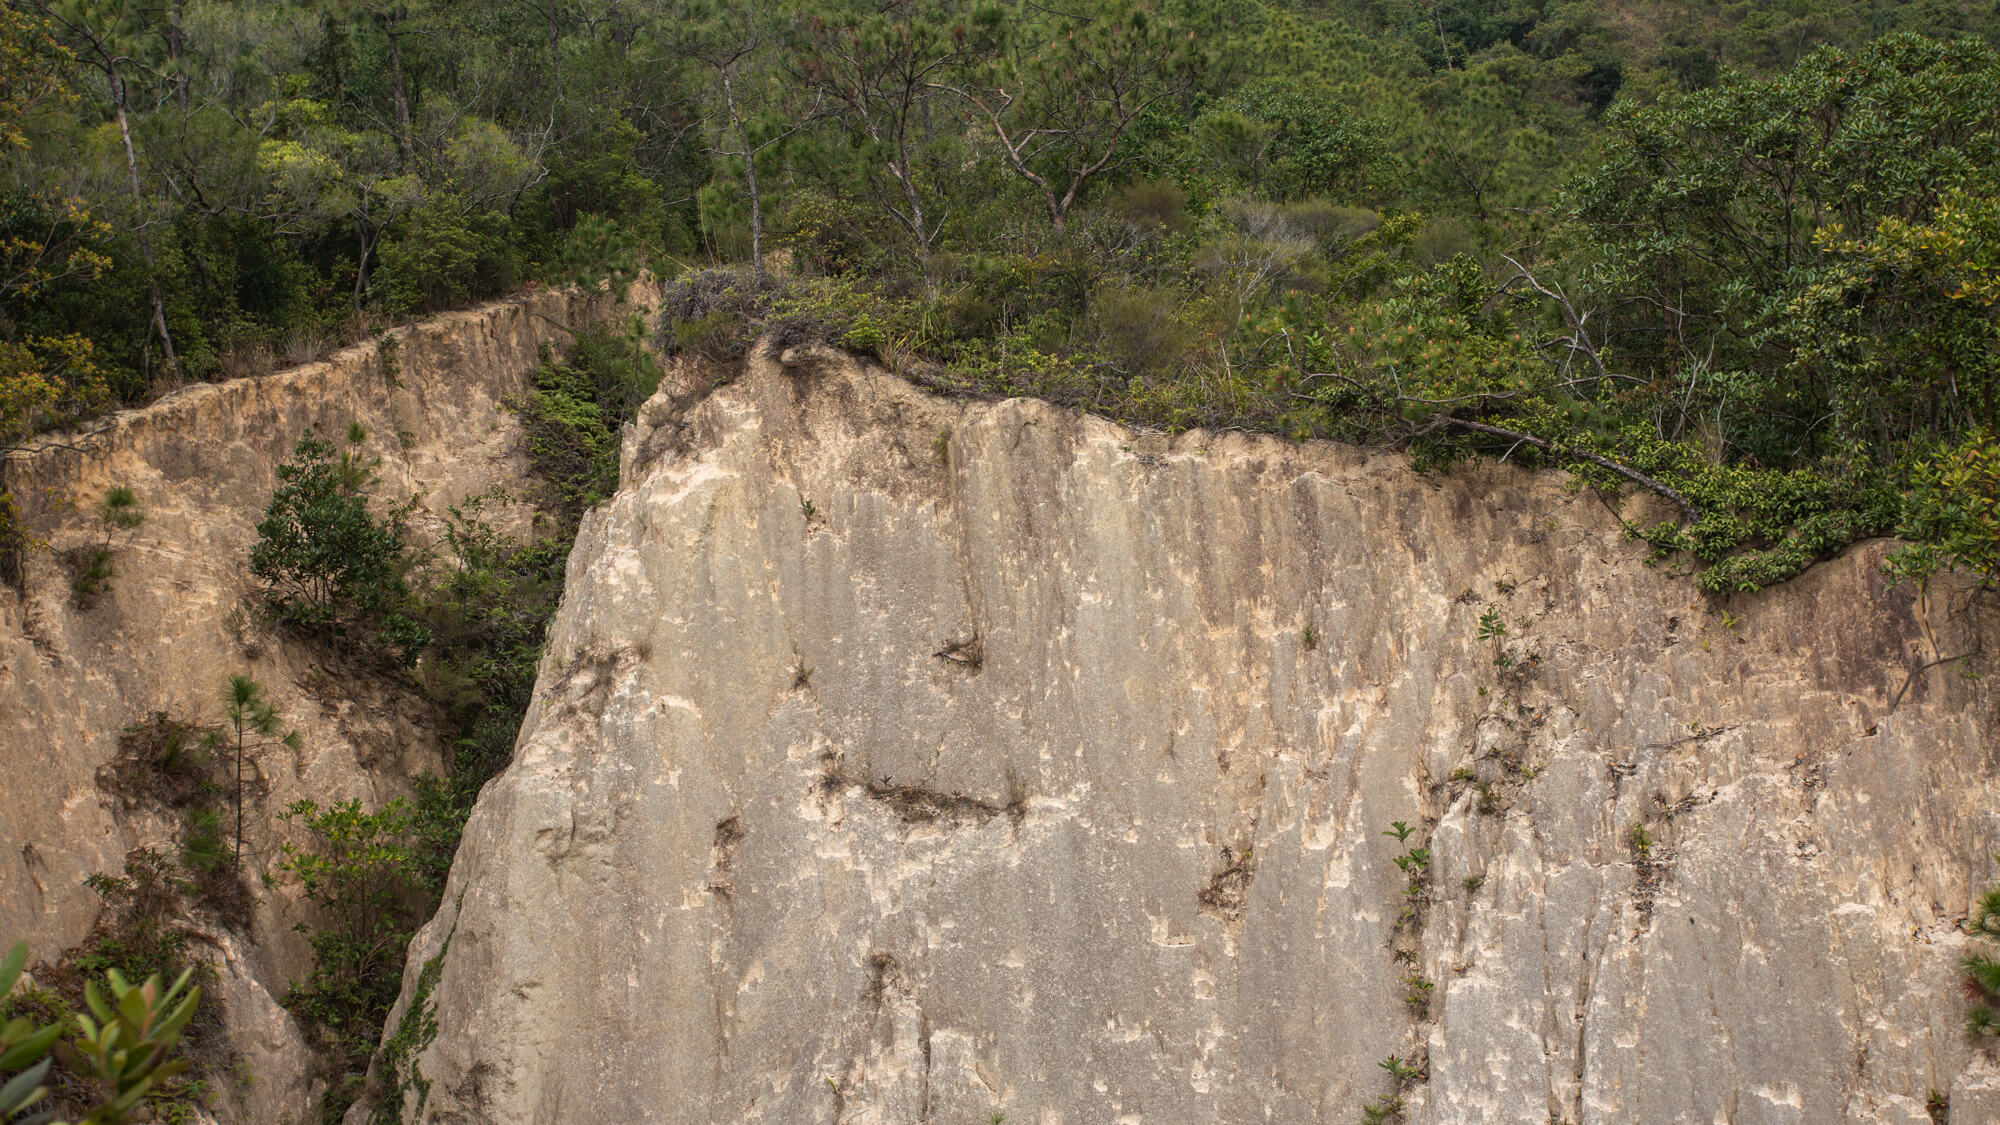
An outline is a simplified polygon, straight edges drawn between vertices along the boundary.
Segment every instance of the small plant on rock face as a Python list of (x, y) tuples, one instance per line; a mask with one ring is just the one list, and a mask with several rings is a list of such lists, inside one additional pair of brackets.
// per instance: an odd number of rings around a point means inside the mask
[(1494, 650), (1493, 662), (1496, 667), (1504, 668), (1511, 667), (1514, 661), (1501, 650), (1501, 642), (1507, 635), (1507, 627), (1495, 608), (1489, 606), (1482, 614), (1478, 623), (1477, 639), (1481, 642), (1492, 641)]
[(1420, 1078), (1423, 1072), (1421, 1067), (1414, 1064), (1413, 1060), (1407, 1061), (1399, 1056), (1391, 1054), (1377, 1066), (1388, 1071), (1399, 1087), (1404, 1087)]
[(1642, 823), (1634, 826), (1629, 831), (1627, 841), (1631, 851), (1635, 858), (1642, 861), (1650, 858), (1651, 850), (1653, 843), (1650, 833)]
[(400, 340), (390, 332), (385, 331), (379, 337), (377, 343), (378, 368), (385, 383), (392, 388), (402, 388), (400, 356)]
[(224, 709), (229, 728), (228, 735), (234, 754), (235, 843), (232, 864), (240, 869), (243, 837), (244, 767), (246, 752), (255, 752), (274, 745), (295, 749), (301, 745), (300, 735), (295, 729), (279, 734), (283, 726), (275, 705), (268, 700), (261, 685), (246, 674), (231, 675), (223, 693)]
[(1403, 1103), (1400, 1094), (1389, 1094), (1376, 1099), (1364, 1105), (1362, 1112), (1362, 1125), (1384, 1125), (1389, 1122), (1399, 1121)]
[(947, 641), (939, 651), (933, 654), (935, 657), (974, 672), (982, 667), (984, 658), (983, 641), (979, 634), (975, 632), (964, 638), (955, 638)]
[(1404, 1003), (1420, 1016), (1427, 1012), (1435, 986), (1433, 982), (1419, 975), (1410, 975), (1401, 979), (1406, 990), (1404, 998)]
[(1303, 629), (1301, 635), (1301, 641), (1306, 650), (1311, 651), (1316, 650), (1319, 640), (1315, 627), (1308, 623)]
[[(1963, 958), (1964, 988), (1970, 1000), (1964, 1022), (1967, 1038), (1976, 1045), (1990, 1046), (2000, 1038), (2000, 961), (1990, 949), (1978, 949)], [(1993, 887), (1982, 894), (1967, 921), (1966, 931), (1970, 937), (2000, 942), (2000, 887)]]
[(126, 487), (114, 487), (107, 490), (97, 506), (96, 515), (104, 536), (102, 543), (68, 550), (64, 556), (71, 573), (73, 599), (78, 608), (87, 609), (97, 596), (106, 589), (115, 572), (111, 561), (116, 533), (133, 530), (145, 522), (146, 515), (133, 490)]
[(1414, 829), (1404, 821), (1392, 821), (1391, 829), (1385, 830), (1384, 835), (1392, 836), (1399, 842), (1405, 842)]
[(113, 534), (118, 531), (135, 529), (145, 521), (146, 515), (133, 490), (127, 487), (114, 487), (108, 489), (98, 505), (97, 515), (106, 537), (106, 548), (110, 546)]

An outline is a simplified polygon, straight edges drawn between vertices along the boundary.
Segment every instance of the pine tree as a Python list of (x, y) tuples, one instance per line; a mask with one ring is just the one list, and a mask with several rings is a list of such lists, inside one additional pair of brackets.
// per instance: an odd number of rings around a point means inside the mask
[(247, 674), (233, 674), (223, 692), (226, 716), (230, 727), (228, 734), (234, 746), (234, 780), (236, 820), (234, 862), (240, 870), (243, 835), (243, 818), (244, 764), (246, 756), (274, 745), (295, 749), (301, 745), (301, 737), (296, 729), (279, 734), (283, 726), (275, 705), (265, 696), (263, 687)]

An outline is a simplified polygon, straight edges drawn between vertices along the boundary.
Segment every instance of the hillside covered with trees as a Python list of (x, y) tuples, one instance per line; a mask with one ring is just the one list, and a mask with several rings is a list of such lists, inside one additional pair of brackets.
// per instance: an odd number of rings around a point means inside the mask
[[(1959, 569), (1990, 590), (2000, 565), (2000, 6), (1982, 0), (801, 0), (0, 0), (0, 469), (51, 440), (80, 448), (99, 419), (196, 382), (252, 378), (367, 339), (394, 380), (399, 323), (536, 286), (623, 286), (647, 270), (664, 284), (655, 350), (731, 363), (759, 338), (845, 347), (948, 395), (1032, 395), (1146, 427), (1240, 429), (1407, 451), (1426, 472), (1478, 457), (1563, 468), (1602, 493), (1662, 564), (1720, 598), (1775, 585), (1867, 536), (1905, 536), (1888, 565), (1899, 580)], [(278, 869), (328, 912), (367, 923), (312, 931), (315, 971), (288, 996), (327, 1053), (331, 1120), (360, 1092), (414, 927), (437, 906), (474, 799), (514, 754), (582, 515), (618, 492), (620, 435), (660, 380), (642, 337), (596, 327), (544, 351), (513, 411), (549, 517), (529, 543), (499, 534), (469, 499), (422, 564), (402, 536), (409, 507), (371, 508), (367, 428), (296, 438), (248, 562), (275, 623), (333, 651), (344, 645), (435, 711), (450, 770), (376, 811), (303, 800), (291, 813), (327, 854), (288, 850)], [(114, 538), (146, 518), (131, 488), (113, 487), (97, 509), (103, 537), (71, 587), (80, 612), (109, 577)], [(184, 844), (242, 907), (240, 855), (224, 859), (221, 791), (206, 791)], [(283, 725), (248, 675), (231, 678), (240, 854), (245, 714)], [(0, 580), (18, 586), (32, 540), (0, 474)], [(134, 731), (173, 753), (199, 729), (158, 715)], [(1491, 606), (1477, 628), (1503, 670), (1505, 624)], [(102, 885), (128, 898), (153, 886), (130, 869)], [(134, 981), (175, 967), (123, 959)], [(813, 667), (794, 652), (793, 690), (809, 686)]]
[(1474, 452), (1567, 464), (1603, 484), (1658, 493), (1677, 517), (1641, 532), (1720, 592), (1777, 582), (1853, 538), (1900, 530), (1931, 545), (1903, 559), (1919, 575), (1953, 562), (1990, 576), (1995, 563), (1995, 334), (2000, 14), (1979, 3), (1371, 0), (1081, 0), (1068, 4), (821, 0), (805, 5), (689, 0), (313, 0), (275, 4), (224, 0), (10, 0), (1, 12), (0, 442), (8, 446), (187, 382), (253, 375), (416, 315), (543, 283), (676, 275), (669, 346), (725, 354), (784, 320), (966, 389), (1035, 394), (1158, 426), (1237, 425), (1412, 448), (1434, 465)]

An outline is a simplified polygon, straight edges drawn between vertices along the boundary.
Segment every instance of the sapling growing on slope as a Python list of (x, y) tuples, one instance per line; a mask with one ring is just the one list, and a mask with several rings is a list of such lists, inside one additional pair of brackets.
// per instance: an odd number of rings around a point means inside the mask
[(87, 609), (97, 594), (103, 592), (114, 573), (111, 558), (117, 533), (134, 529), (145, 521), (147, 515), (132, 488), (120, 486), (107, 489), (95, 512), (104, 537), (101, 544), (77, 548), (65, 553), (72, 575), (72, 591), (77, 607)]
[(230, 728), (227, 734), (234, 746), (234, 794), (236, 818), (235, 843), (233, 862), (240, 870), (243, 837), (244, 765), (246, 755), (274, 745), (295, 749), (301, 744), (301, 737), (295, 729), (279, 734), (283, 726), (275, 705), (266, 697), (263, 687), (246, 674), (235, 674), (230, 677), (223, 694), (226, 715)]
[[(1965, 1014), (1965, 1028), (1968, 1039), (1977, 1045), (1990, 1045), (2000, 1038), (2000, 961), (1988, 947), (1969, 954), (1962, 961), (1965, 989), (1971, 1001)], [(1967, 922), (1966, 931), (1972, 937), (2000, 942), (2000, 887), (1993, 887), (1982, 894)]]

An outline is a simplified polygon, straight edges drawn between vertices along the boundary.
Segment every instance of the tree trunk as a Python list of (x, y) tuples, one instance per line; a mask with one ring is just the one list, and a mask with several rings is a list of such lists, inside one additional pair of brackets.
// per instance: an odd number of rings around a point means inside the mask
[(359, 245), (359, 251), (357, 259), (357, 276), (353, 296), (353, 301), (356, 312), (361, 312), (366, 289), (368, 262), (374, 241), (369, 235), (365, 225), (357, 219), (357, 237)]
[(395, 30), (396, 18), (378, 14), (377, 21), (388, 42), (392, 92), (397, 124), (397, 140), (404, 170), (408, 171), (414, 169), (414, 153), (409, 105), (400, 45), (399, 33)]
[(182, 384), (183, 378), (164, 313), (164, 305), (158, 281), (155, 258), (145, 226), (143, 197), (126, 108), (126, 88), (113, 67), (108, 67), (115, 112), (128, 168), (129, 186), (135, 209), (135, 231), (147, 267), (154, 326), (160, 337), (166, 362), (176, 386)]
[(733, 86), (728, 69), (724, 67), (721, 74), (725, 97), (726, 109), (743, 142), (743, 155), (746, 162), (746, 182), (751, 208), (751, 222), (753, 279), (760, 287), (764, 278), (761, 248), (761, 201), (755, 168), (756, 150), (751, 143), (747, 129), (739, 114), (733, 94)]
[(184, 51), (184, 35), (182, 27), (184, 12), (184, 0), (173, 0), (168, 11), (168, 23), (166, 42), (169, 57), (174, 65), (174, 84), (177, 101), (184, 112), (188, 109), (189, 101), (187, 79), (180, 66)]
[(236, 821), (234, 865), (239, 872), (241, 868), (241, 852), (243, 836), (243, 733), (239, 722), (236, 733), (235, 787)]

